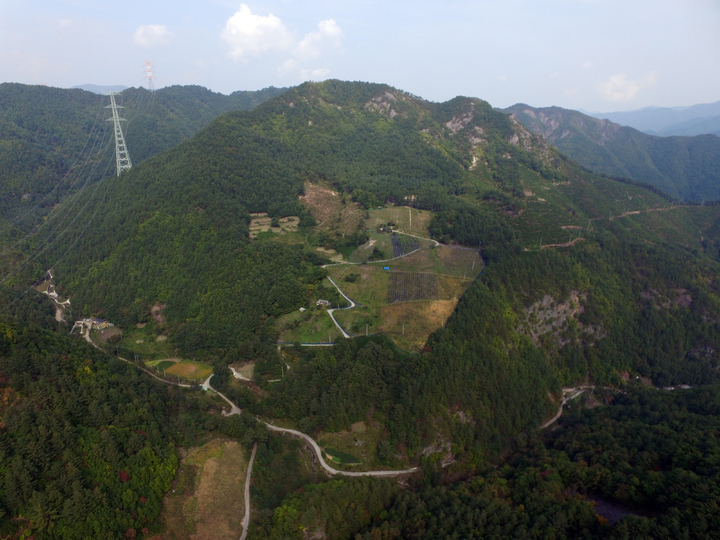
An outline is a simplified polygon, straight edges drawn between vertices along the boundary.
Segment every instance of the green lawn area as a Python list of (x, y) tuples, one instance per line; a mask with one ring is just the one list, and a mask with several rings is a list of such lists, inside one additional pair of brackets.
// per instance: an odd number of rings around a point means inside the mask
[(139, 354), (143, 361), (167, 359), (177, 357), (174, 348), (165, 336), (156, 334), (148, 325), (144, 328), (132, 328), (125, 331), (121, 340), (117, 343), (118, 349), (123, 349), (132, 353)]
[(327, 447), (322, 449), (326, 455), (333, 463), (349, 465), (362, 463), (359, 459), (351, 455), (332, 448)]

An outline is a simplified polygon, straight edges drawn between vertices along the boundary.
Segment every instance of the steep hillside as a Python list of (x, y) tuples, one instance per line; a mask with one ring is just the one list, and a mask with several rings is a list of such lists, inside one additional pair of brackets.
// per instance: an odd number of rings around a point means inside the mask
[(548, 142), (588, 169), (598, 173), (616, 177), (624, 177), (655, 186), (672, 196), (681, 200), (698, 202), (720, 199), (720, 138), (714, 135), (703, 135), (692, 137), (658, 137), (642, 133), (634, 129), (591, 117), (578, 112), (555, 107), (547, 108), (534, 108), (521, 103), (505, 110), (533, 132), (546, 138)]
[[(385, 85), (329, 81), (301, 85), (246, 112), (226, 113), (185, 142), (138, 165), (120, 177), (108, 177), (97, 184), (98, 194), (83, 193), (48, 247), (15, 280), (32, 282), (53, 267), (58, 292), (71, 299), (75, 314), (107, 317), (129, 334), (142, 330), (142, 336), (123, 338), (128, 348), (163, 342), (168, 363), (180, 357), (212, 364), (221, 388), (253, 413), (282, 419), (311, 434), (338, 433), (364, 421), (372, 435), (366, 467), (415, 465), (438, 448), (500, 455), (518, 432), (536, 427), (556, 412), (561, 386), (588, 382), (618, 385), (627, 374), (646, 377), (656, 384), (700, 384), (716, 380), (720, 337), (720, 299), (714, 279), (719, 270), (714, 235), (720, 207), (681, 206), (644, 187), (600, 177), (579, 167), (512, 117), (494, 110), (480, 99), (459, 98), (437, 105)], [(382, 204), (390, 209), (412, 205), (431, 238), (454, 247), (480, 248), (486, 265), (481, 276), (469, 284), (460, 273), (464, 292), (451, 316), (438, 318), (420, 354), (409, 356), (381, 335), (349, 339), (335, 337), (336, 347), (277, 349), (278, 319), (303, 309), (333, 325), (316, 300), (340, 303), (340, 294), (325, 277), (325, 253), (352, 257), (355, 248), (371, 245), (362, 213)], [(236, 387), (228, 378), (228, 364), (253, 366), (253, 385)], [(376, 298), (388, 300), (387, 281), (377, 280)], [(371, 322), (375, 305), (356, 309)], [(317, 201), (333, 201), (329, 212), (318, 212)], [(349, 283), (371, 273), (360, 271), (346, 276)], [(271, 231), (257, 232), (261, 218)], [(256, 222), (254, 238), (249, 235), (250, 221)], [(420, 264), (407, 272), (425, 272)], [(28, 254), (18, 247), (18, 259)]]
[[(260, 438), (253, 504), (259, 503), (257, 537), (355, 537), (447, 536), (450, 531), (506, 537), (639, 537), (643, 531), (682, 533), (681, 521), (703, 511), (692, 527), (713, 530), (711, 499), (717, 393), (699, 391), (686, 399), (653, 389), (642, 402), (618, 395), (641, 386), (710, 385), (718, 382), (720, 353), (720, 206), (682, 205), (656, 190), (600, 176), (579, 166), (511, 116), (494, 110), (483, 100), (460, 97), (438, 105), (385, 85), (329, 81), (303, 84), (252, 109), (223, 114), (186, 141), (135, 166), (121, 177), (107, 176), (69, 205), (63, 202), (64, 224), (11, 252), (17, 259), (31, 259), (15, 283), (29, 284), (52, 268), (57, 291), (71, 300), (75, 316), (103, 316), (126, 332), (121, 345), (159, 352), (167, 365), (190, 359), (213, 366), (212, 384), (249, 413), (234, 417), (238, 429), (223, 431), (221, 415), (199, 416), (206, 403), (156, 425), (137, 415), (150, 443), (131, 456), (139, 437), (113, 440), (144, 399), (161, 415), (154, 391), (137, 386), (125, 364), (90, 362), (77, 352), (68, 361), (35, 352), (47, 349), (43, 336), (11, 342), (17, 328), (1, 334), (2, 370), (11, 368), (30, 417), (48, 418), (36, 439), (56, 425), (89, 419), (84, 432), (98, 437), (108, 459), (92, 448), (85, 457), (88, 489), (101, 465), (113, 471), (108, 500), (93, 516), (112, 513), (101, 523), (133, 527), (147, 515), (116, 470), (148, 453), (178, 433), (200, 435), (214, 428), (249, 443)], [(335, 307), (347, 301), (325, 275), (333, 274), (342, 289), (379, 274), (373, 306), (354, 306), (366, 322), (383, 299), (389, 304), (388, 274), (398, 268), (409, 274), (444, 274), (465, 289), (449, 318), (442, 317), (418, 354), (403, 352), (383, 334), (336, 338), (331, 348), (278, 343), (278, 321), (292, 314), (331, 320), (318, 298)], [(301, 490), (304, 480), (288, 479), (288, 472), (314, 468), (240, 424), (256, 416), (312, 434), (337, 467), (352, 471), (421, 466), (408, 492), (384, 482), (338, 480)], [(34, 452), (29, 484), (23, 455), (5, 467), (5, 486), (32, 486), (7, 505), (12, 514), (54, 518), (67, 483), (45, 496), (70, 467), (54, 469), (46, 454)], [(608, 530), (578, 493), (618, 501), (643, 516), (658, 506), (669, 515), (636, 519), (634, 527)], [(536, 428), (553, 420), (575, 386), (589, 387), (588, 409), (618, 403), (612, 411), (569, 415), (571, 425), (541, 439)], [(36, 398), (39, 385), (65, 384), (80, 410), (71, 420), (57, 403)], [(478, 248), (486, 265), (475, 281), (453, 274), (449, 252), (470, 252), (476, 265)], [(390, 247), (408, 255), (401, 264), (374, 255)], [(421, 238), (398, 239), (385, 229), (405, 228)], [(13, 410), (7, 426), (13, 435), (25, 433)], [(176, 393), (169, 392), (165, 411), (182, 410)], [(681, 441), (710, 441), (690, 455)], [(325, 254), (351, 270), (336, 274)], [(99, 405), (82, 413), (92, 390)], [(514, 448), (518, 453), (501, 467), (496, 466)], [(53, 325), (48, 311), (33, 317)], [(232, 378), (231, 365), (247, 379)], [(408, 254), (431, 254), (419, 262)]]

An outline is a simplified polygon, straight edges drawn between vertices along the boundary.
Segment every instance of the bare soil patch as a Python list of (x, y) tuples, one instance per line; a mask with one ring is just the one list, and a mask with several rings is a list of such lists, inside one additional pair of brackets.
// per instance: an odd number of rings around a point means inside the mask
[(235, 441), (226, 441), (215, 439), (200, 447), (191, 449), (183, 459), (178, 471), (178, 475), (165, 499), (161, 519), (165, 524), (165, 530), (160, 538), (167, 540), (235, 540), (240, 536), (242, 519), (244, 515), (244, 485), (247, 468), (245, 457), (242, 447)]
[(164, 324), (165, 320), (164, 316), (161, 311), (166, 308), (166, 304), (156, 303), (158, 304), (153, 305), (151, 309), (151, 314), (155, 323), (158, 325)]
[(307, 207), (317, 222), (319, 230), (334, 230), (340, 234), (351, 234), (358, 230), (364, 218), (364, 212), (357, 203), (351, 201), (329, 187), (314, 183), (305, 182), (305, 194), (300, 197), (300, 201)]

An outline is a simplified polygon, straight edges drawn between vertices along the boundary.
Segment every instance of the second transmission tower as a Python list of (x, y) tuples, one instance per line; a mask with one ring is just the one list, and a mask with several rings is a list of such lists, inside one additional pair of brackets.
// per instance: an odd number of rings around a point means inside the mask
[(114, 125), (116, 149), (117, 176), (120, 176), (122, 172), (131, 169), (132, 165), (129, 153), (127, 149), (121, 125), (121, 121), (125, 121), (125, 119), (119, 117), (118, 109), (125, 108), (116, 104), (115, 97), (118, 93), (109, 93), (111, 104), (104, 108), (111, 108), (113, 117), (106, 121), (113, 121)]
[(145, 73), (147, 81), (148, 89), (149, 91), (154, 92), (155, 88), (154, 87), (154, 82), (155, 76), (154, 65), (152, 61), (145, 61)]

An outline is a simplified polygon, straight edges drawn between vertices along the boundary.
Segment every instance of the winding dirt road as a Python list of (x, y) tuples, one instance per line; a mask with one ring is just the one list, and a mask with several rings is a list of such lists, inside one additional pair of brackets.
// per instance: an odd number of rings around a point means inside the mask
[(243, 531), (240, 537), (240, 540), (245, 540), (246, 538), (250, 521), (250, 487), (252, 470), (257, 448), (257, 443), (254, 443), (252, 452), (248, 467), (248, 471), (246, 477), (244, 496), (245, 500), (245, 515), (242, 522)]

